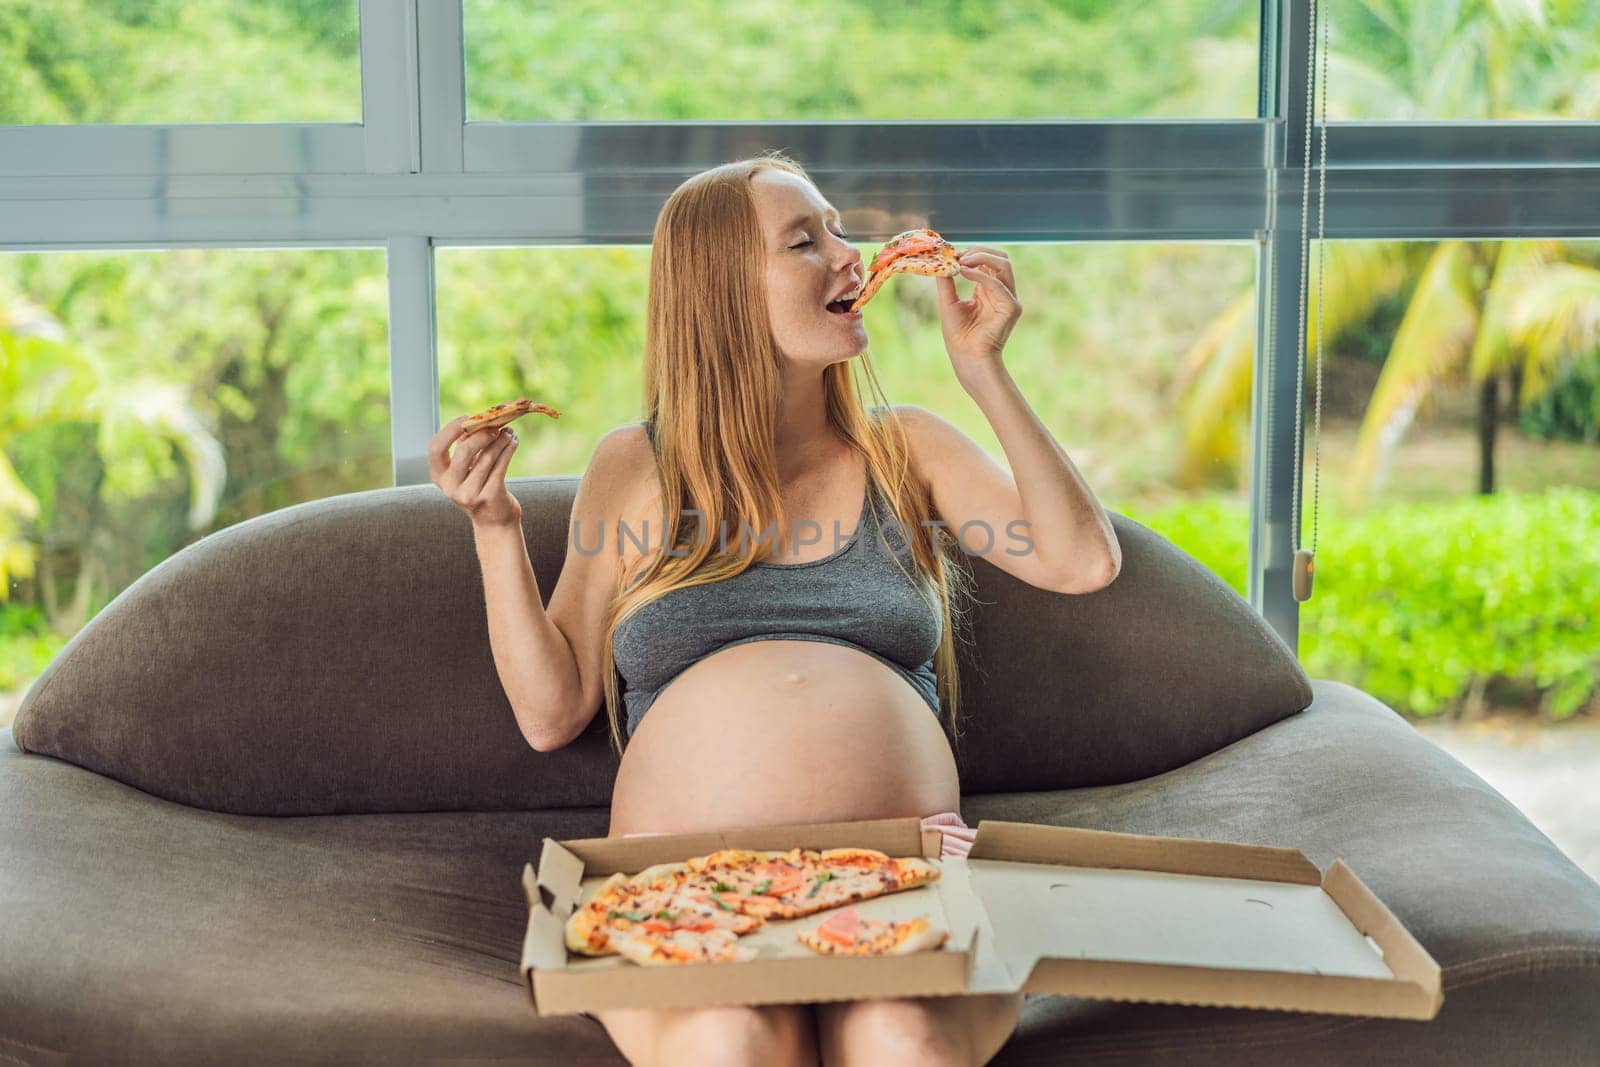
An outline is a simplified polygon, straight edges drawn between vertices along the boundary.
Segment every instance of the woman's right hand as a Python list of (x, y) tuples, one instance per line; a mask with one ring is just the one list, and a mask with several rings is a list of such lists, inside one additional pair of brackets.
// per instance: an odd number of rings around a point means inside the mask
[[(518, 442), (517, 436), (509, 425), (496, 430), (480, 430), (462, 435), (461, 423), (468, 417), (464, 415), (448, 421), (429, 442), (428, 457), (431, 480), (438, 485), (448, 499), (466, 513), (476, 527), (521, 525), (522, 507), (505, 485), (505, 472)], [(449, 451), (452, 444), (456, 446), (453, 455)]]

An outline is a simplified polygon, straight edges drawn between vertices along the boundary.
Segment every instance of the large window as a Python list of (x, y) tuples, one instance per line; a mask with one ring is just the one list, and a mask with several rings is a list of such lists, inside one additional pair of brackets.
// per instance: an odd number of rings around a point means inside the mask
[[(1600, 241), (1439, 241), (1435, 242), (1329, 242), (1320, 444), (1314, 441), (1312, 378), (1306, 376), (1306, 478), (1301, 510), (1302, 544), (1317, 540), (1317, 593), (1303, 606), (1300, 654), (1309, 674), (1355, 684), (1406, 714), (1424, 718), (1446, 712), (1478, 716), (1500, 704), (1561, 719), (1600, 699), (1600, 627), (1591, 606), (1600, 601), (1600, 310)], [(1313, 501), (1318, 458), (1321, 490)]]

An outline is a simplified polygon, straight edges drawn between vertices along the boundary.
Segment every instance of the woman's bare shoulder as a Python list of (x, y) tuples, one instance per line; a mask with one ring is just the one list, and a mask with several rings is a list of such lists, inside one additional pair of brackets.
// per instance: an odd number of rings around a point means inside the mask
[(597, 444), (589, 466), (592, 472), (613, 480), (622, 479), (630, 484), (644, 476), (654, 476), (655, 458), (653, 446), (643, 422), (630, 422), (615, 427), (603, 435)]
[(628, 518), (642, 509), (648, 510), (652, 501), (659, 497), (659, 482), (653, 445), (642, 422), (630, 422), (616, 427), (604, 434), (596, 446), (585, 479), (603, 491), (609, 505), (605, 518), (609, 521)]

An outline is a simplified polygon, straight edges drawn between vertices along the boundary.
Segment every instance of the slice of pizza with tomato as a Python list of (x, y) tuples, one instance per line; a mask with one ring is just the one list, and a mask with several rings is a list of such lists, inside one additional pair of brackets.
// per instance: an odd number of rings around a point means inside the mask
[(924, 228), (904, 232), (893, 238), (880, 249), (868, 267), (870, 275), (860, 294), (850, 307), (852, 311), (861, 309), (892, 275), (903, 273), (954, 277), (960, 274), (960, 266), (955, 248), (935, 231)]
[(871, 956), (906, 954), (940, 947), (949, 936), (947, 931), (925, 915), (902, 921), (862, 918), (855, 907), (848, 907), (834, 912), (814, 928), (798, 931), (796, 939), (812, 950), (824, 955)]

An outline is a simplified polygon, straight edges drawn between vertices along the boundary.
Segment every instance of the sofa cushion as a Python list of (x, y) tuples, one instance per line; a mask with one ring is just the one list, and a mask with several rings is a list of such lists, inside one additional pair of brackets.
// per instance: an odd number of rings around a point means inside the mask
[(1305, 708), (1312, 700), (1311, 684), (1292, 651), (1251, 606), (1214, 573), (1158, 533), (1115, 512), (1109, 512), (1124, 562), (1113, 583), (1089, 595), (1062, 595), (1028, 585), (977, 556), (971, 557), (975, 598), (970, 644), (958, 644), (963, 700), (960, 764), (963, 794), (1059, 789), (1138, 780), (1180, 766)]
[[(579, 739), (554, 753), (536, 753), (523, 739), (496, 673), (488, 639), (482, 583), (469, 520), (431, 484), (340, 495), (286, 508), (218, 531), (176, 553), (136, 581), (74, 636), (31, 689), (18, 710), (14, 737), (23, 750), (57, 757), (164, 798), (219, 812), (265, 815), (554, 808), (608, 805), (616, 766), (602, 712)], [(963, 687), (963, 791), (1060, 788), (1132, 780), (1178, 766), (1307, 706), (1311, 690), (1293, 654), (1242, 598), (1198, 562), (1146, 527), (1113, 513), (1124, 565), (1114, 584), (1092, 595), (1068, 596), (1037, 589), (972, 556), (977, 601), (958, 653)], [(578, 476), (512, 479), (541, 596), (548, 604), (563, 562)]]

